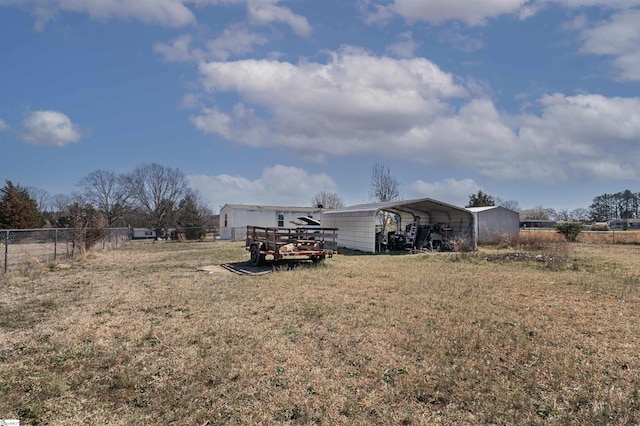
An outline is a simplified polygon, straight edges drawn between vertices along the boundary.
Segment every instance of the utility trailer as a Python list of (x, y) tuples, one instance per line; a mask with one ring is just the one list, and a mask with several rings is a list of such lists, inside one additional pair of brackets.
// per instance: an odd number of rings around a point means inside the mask
[(253, 265), (259, 266), (268, 261), (292, 260), (310, 260), (314, 262), (321, 261), (337, 252), (337, 228), (281, 228), (269, 227), (247, 226), (246, 243), (246, 249), (250, 251), (250, 260)]

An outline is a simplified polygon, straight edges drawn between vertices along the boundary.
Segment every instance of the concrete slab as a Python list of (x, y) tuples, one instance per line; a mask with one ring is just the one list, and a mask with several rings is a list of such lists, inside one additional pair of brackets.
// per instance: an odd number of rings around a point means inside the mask
[(239, 275), (259, 275), (269, 273), (273, 271), (273, 265), (268, 265), (257, 267), (248, 262), (236, 262), (234, 263), (228, 263), (220, 265), (209, 265), (198, 268), (198, 270), (212, 274), (227, 274), (231, 273)]

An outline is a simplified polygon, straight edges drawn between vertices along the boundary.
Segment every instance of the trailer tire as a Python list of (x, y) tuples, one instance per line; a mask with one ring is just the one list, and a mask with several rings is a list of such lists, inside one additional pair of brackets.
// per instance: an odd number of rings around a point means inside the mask
[(312, 263), (316, 264), (320, 262), (324, 261), (325, 257), (325, 255), (319, 255), (317, 256), (313, 256), (311, 257)]
[(251, 263), (255, 266), (260, 266), (262, 265), (264, 260), (264, 256), (260, 253), (260, 250), (259, 245), (255, 244), (251, 246), (250, 253), (250, 259)]

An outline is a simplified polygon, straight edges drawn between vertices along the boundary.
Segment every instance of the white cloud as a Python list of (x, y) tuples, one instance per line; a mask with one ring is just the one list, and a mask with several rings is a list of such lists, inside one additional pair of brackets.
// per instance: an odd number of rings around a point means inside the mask
[[(203, 132), (218, 135), (234, 143), (255, 147), (284, 148), (305, 158), (324, 160), (329, 156), (356, 155), (373, 155), (385, 158), (399, 158), (441, 169), (453, 167), (468, 168), (495, 179), (533, 179), (544, 182), (554, 182), (602, 174), (606, 164), (614, 163), (619, 166), (609, 172), (618, 175), (636, 176), (640, 161), (633, 144), (640, 138), (640, 98), (613, 98), (592, 94), (569, 96), (558, 94), (543, 96), (536, 105), (537, 113), (510, 115), (498, 110), (491, 99), (485, 98), (471, 80), (466, 88), (460, 80), (423, 58), (399, 59), (376, 57), (357, 49), (345, 48), (333, 53), (327, 64), (304, 62), (297, 64), (263, 60), (203, 63), (200, 68), (205, 96), (230, 91), (242, 100), (229, 110), (218, 105), (202, 109), (191, 117), (193, 124)], [(598, 168), (584, 166), (590, 162), (605, 164)], [(470, 93), (480, 94), (470, 99)]]
[(35, 111), (29, 114), (23, 122), (24, 132), (22, 137), (26, 142), (37, 145), (50, 145), (62, 147), (68, 144), (77, 142), (83, 137), (82, 132), (78, 126), (72, 123), (69, 117), (62, 113), (57, 111), (48, 110), (46, 111)]
[(529, 0), (427, 0), (395, 0), (393, 6), (393, 10), (398, 14), (410, 21), (422, 20), (435, 23), (451, 20), (457, 20), (462, 21), (471, 26), (484, 25), (488, 19), (504, 14), (515, 13)]
[(133, 20), (173, 27), (182, 27), (196, 23), (196, 15), (188, 6), (192, 5), (197, 9), (207, 6), (234, 5), (246, 5), (249, 18), (251, 22), (262, 25), (266, 25), (279, 22), (287, 25), (297, 34), (304, 37), (309, 37), (313, 30), (306, 17), (293, 13), (291, 9), (278, 4), (281, 0), (0, 0), (0, 6), (9, 5), (33, 6), (34, 26), (34, 31), (43, 31), (46, 23), (56, 18), (59, 12), (70, 12), (85, 13), (93, 19), (103, 21), (112, 19)]
[(208, 134), (217, 134), (228, 139), (232, 138), (233, 136), (231, 132), (232, 119), (229, 115), (215, 108), (206, 108), (202, 110), (201, 114), (190, 117), (190, 120), (196, 128)]
[(209, 202), (214, 209), (219, 210), (223, 204), (230, 203), (300, 206), (310, 206), (312, 197), (323, 190), (334, 192), (338, 190), (334, 181), (325, 173), (311, 174), (305, 170), (291, 166), (277, 165), (263, 170), (261, 176), (254, 180), (239, 176), (233, 176), (224, 174), (211, 176), (207, 175), (196, 175), (188, 176), (190, 184), (200, 192), (205, 200)]
[(418, 45), (414, 40), (411, 32), (407, 32), (400, 34), (399, 39), (402, 39), (397, 43), (393, 44), (387, 47), (387, 51), (398, 57), (407, 58), (413, 57)]
[(41, 29), (43, 25), (54, 17), (57, 11), (75, 12), (88, 14), (93, 19), (99, 20), (120, 19), (130, 20), (129, 19), (175, 27), (185, 26), (195, 22), (195, 16), (182, 0), (99, 0), (95, 1), (81, 0), (26, 0), (14, 1), (10, 0), (3, 3), (7, 4), (18, 3), (22, 5), (31, 4), (37, 6), (35, 30)]
[[(376, 151), (380, 139), (390, 136), (397, 138), (396, 132), (405, 132), (413, 122), (427, 121), (443, 113), (448, 106), (443, 99), (467, 96), (467, 91), (457, 83), (452, 75), (445, 73), (426, 59), (395, 60), (390, 58), (377, 58), (357, 49), (345, 48), (340, 52), (332, 54), (330, 62), (326, 64), (304, 62), (298, 65), (278, 61), (256, 60), (205, 63), (201, 65), (202, 83), (207, 92), (237, 92), (244, 101), (227, 114), (217, 109), (209, 109), (191, 119), (199, 129), (212, 133), (217, 133), (237, 142), (255, 146), (269, 146), (276, 144), (290, 147), (309, 157), (316, 156), (319, 152), (337, 154), (358, 153), (368, 149)], [(233, 126), (227, 118), (232, 118)]]
[(5, 131), (9, 129), (11, 127), (2, 119), (0, 119), (0, 131)]
[(460, 29), (460, 25), (456, 24), (452, 24), (448, 28), (444, 29), (440, 32), (440, 39), (450, 44), (456, 49), (465, 52), (474, 52), (484, 47), (485, 43), (481, 35), (472, 35), (466, 34)]
[(640, 0), (537, 0), (541, 3), (555, 3), (568, 8), (600, 7), (610, 9), (627, 9), (640, 5)]
[(617, 70), (617, 77), (624, 80), (640, 81), (640, 10), (630, 10), (623, 13), (614, 14), (608, 21), (600, 22), (590, 28), (585, 29), (580, 33), (583, 44), (581, 52), (589, 54), (612, 56), (612, 66)]
[(635, 167), (630, 164), (621, 164), (618, 158), (604, 158), (600, 160), (596, 159), (585, 161), (579, 161), (571, 162), (571, 166), (575, 169), (582, 172), (583, 175), (593, 177), (599, 180), (604, 181), (622, 180), (637, 179), (640, 175)]
[(98, 19), (102, 20), (114, 18), (125, 19), (132, 19), (174, 27), (179, 27), (195, 23), (195, 15), (179, 0), (138, 0), (134, 1), (122, 0), (105, 0), (97, 1), (75, 0), (60, 0), (60, 5), (62, 9), (78, 12), (83, 12), (87, 13), (94, 19)]
[(161, 43), (156, 43), (153, 48), (157, 52), (164, 56), (164, 60), (171, 62), (187, 62), (196, 59), (190, 50), (190, 45), (193, 38), (189, 35), (182, 35), (174, 39), (171, 44)]
[(232, 25), (224, 30), (220, 36), (204, 43), (206, 48), (192, 47), (192, 36), (185, 34), (174, 39), (170, 44), (164, 43), (155, 43), (154, 50), (162, 55), (166, 61), (173, 62), (185, 62), (192, 61), (196, 62), (208, 60), (221, 60), (226, 61), (231, 56), (240, 56), (253, 52), (255, 46), (264, 45), (268, 42), (267, 38), (261, 35), (250, 31), (241, 25)]
[(603, 139), (607, 138), (607, 145), (626, 142), (635, 145), (640, 134), (640, 99), (616, 97), (608, 98), (601, 95), (593, 95), (587, 94), (572, 96), (566, 96), (562, 94), (555, 94), (542, 97), (540, 102), (544, 107), (543, 118), (546, 126), (550, 131), (574, 140), (578, 140), (592, 144), (596, 144)]
[(274, 22), (281, 22), (290, 26), (295, 33), (301, 36), (307, 37), (312, 33), (312, 28), (305, 17), (295, 14), (288, 8), (276, 5), (280, 0), (248, 0), (248, 8), (250, 19), (254, 22), (264, 24), (268, 24)]
[(619, 176), (623, 175), (628, 179), (638, 176), (637, 162), (640, 156), (636, 152), (635, 146), (640, 135), (640, 98), (609, 98), (599, 95), (588, 94), (573, 96), (555, 94), (541, 97), (542, 111), (540, 115), (525, 115), (518, 117), (515, 124), (519, 126), (519, 139), (522, 146), (519, 156), (531, 159), (530, 167), (536, 166), (538, 172), (553, 176), (550, 170), (556, 170), (559, 179), (568, 178), (567, 173), (572, 171), (574, 175), (585, 177)]
[(222, 35), (214, 39), (207, 42), (207, 47), (210, 54), (209, 58), (227, 60), (231, 55), (238, 56), (253, 52), (254, 46), (264, 45), (268, 42), (267, 38), (259, 34), (250, 31), (242, 25), (232, 25), (224, 30)]
[(269, 130), (266, 123), (255, 115), (254, 111), (246, 108), (243, 104), (237, 104), (232, 110), (230, 114), (223, 112), (217, 108), (204, 108), (199, 115), (191, 115), (190, 120), (196, 128), (208, 134), (216, 134), (244, 145), (252, 147), (258, 147), (270, 144), (269, 134)]
[(429, 183), (422, 180), (418, 180), (409, 185), (409, 189), (418, 197), (423, 197), (435, 199), (451, 204), (461, 206), (466, 205), (469, 200), (469, 195), (476, 193), (483, 188), (472, 179), (469, 178), (458, 180), (450, 178), (439, 182)]
[(376, 4), (376, 0), (360, 0), (358, 3), (359, 10), (362, 15), (365, 22), (370, 25), (373, 24), (383, 25), (393, 18), (395, 14), (392, 5), (382, 4)]
[(401, 16), (409, 22), (424, 21), (437, 24), (447, 21), (460, 21), (469, 26), (478, 26), (485, 25), (488, 20), (507, 14), (515, 15), (521, 20), (527, 19), (538, 13), (548, 5), (557, 5), (570, 9), (578, 9), (590, 7), (598, 7), (611, 10), (623, 10), (632, 8), (640, 5), (640, 0), (472, 0), (391, 0), (361, 0), (360, 8), (366, 22), (370, 24), (388, 22), (394, 14)]
[(200, 107), (203, 107), (200, 94), (188, 93), (183, 96), (180, 103), (180, 107), (186, 109), (196, 109)]
[(35, 18), (34, 31), (39, 32), (43, 32), (45, 27), (46, 23), (56, 18), (56, 14), (55, 10), (48, 9), (46, 8), (38, 7), (31, 13)]

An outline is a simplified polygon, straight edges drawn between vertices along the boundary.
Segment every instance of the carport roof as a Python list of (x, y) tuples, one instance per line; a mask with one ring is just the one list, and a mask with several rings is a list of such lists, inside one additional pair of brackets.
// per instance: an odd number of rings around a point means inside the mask
[(417, 215), (424, 212), (439, 211), (446, 211), (459, 213), (468, 217), (472, 216), (471, 212), (465, 209), (435, 200), (427, 198), (408, 200), (383, 202), (375, 203), (354, 205), (342, 209), (326, 211), (322, 214), (327, 215), (353, 215), (372, 216), (382, 210), (394, 213), (405, 213)]

